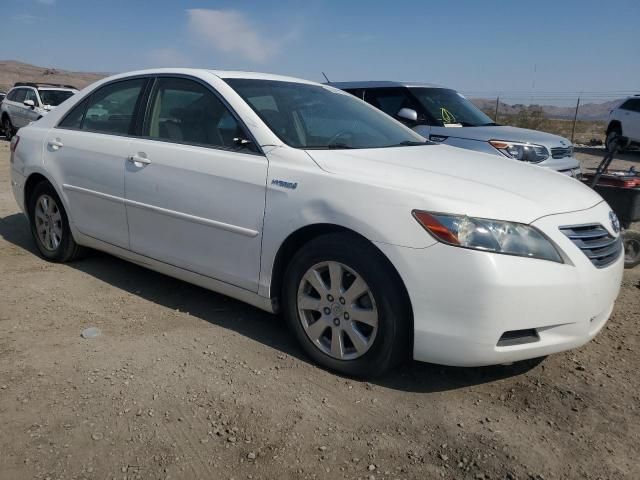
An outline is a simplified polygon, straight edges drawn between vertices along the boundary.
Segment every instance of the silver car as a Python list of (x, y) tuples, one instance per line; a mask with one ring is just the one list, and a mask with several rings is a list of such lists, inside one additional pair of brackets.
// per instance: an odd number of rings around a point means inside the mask
[(74, 95), (78, 90), (71, 86), (44, 83), (18, 82), (8, 93), (0, 105), (0, 121), (6, 138), (10, 139), (19, 129), (40, 118), (64, 101)]
[(581, 176), (580, 164), (574, 156), (572, 143), (565, 138), (551, 134), (534, 130), (498, 125), (471, 102), (455, 90), (436, 85), (416, 83), (406, 83), (386, 81), (364, 81), (360, 82), (334, 82), (330, 84), (364, 100), (405, 124), (424, 137), (432, 141), (472, 150), (511, 158), (549, 168), (574, 177)]

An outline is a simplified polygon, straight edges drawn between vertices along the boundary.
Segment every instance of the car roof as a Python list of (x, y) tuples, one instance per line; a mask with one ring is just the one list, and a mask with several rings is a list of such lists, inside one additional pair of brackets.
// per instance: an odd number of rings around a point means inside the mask
[(415, 87), (438, 88), (448, 88), (441, 85), (419, 82), (382, 81), (350, 81), (346, 82), (330, 82), (327, 84), (340, 89), (358, 89), (381, 88)]
[(287, 76), (266, 73), (246, 71), (230, 71), (210, 69), (194, 68), (156, 68), (127, 72), (109, 77), (107, 79), (116, 79), (125, 78), (138, 75), (151, 75), (172, 74), (198, 76), (205, 74), (212, 74), (222, 79), (230, 79), (234, 78), (245, 79), (252, 79), (281, 81), (319, 85), (319, 83), (303, 79)]

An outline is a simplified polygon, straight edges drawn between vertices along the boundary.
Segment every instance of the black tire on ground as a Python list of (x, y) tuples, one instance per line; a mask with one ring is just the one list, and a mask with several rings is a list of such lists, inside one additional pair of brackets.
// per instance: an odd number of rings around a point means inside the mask
[(2, 121), (2, 127), (5, 137), (6, 140), (9, 141), (11, 140), (14, 134), (14, 129), (12, 124), (8, 116), (5, 116), (3, 120)]
[[(303, 246), (294, 256), (287, 268), (283, 282), (282, 309), (289, 326), (303, 349), (315, 362), (328, 369), (353, 377), (372, 377), (381, 375), (403, 361), (411, 358), (413, 331), (412, 313), (410, 304), (399, 276), (388, 261), (374, 245), (355, 234), (333, 233), (320, 236)], [(346, 359), (335, 358), (321, 349), (306, 333), (302, 316), (298, 306), (298, 294), (306, 274), (314, 267), (325, 262), (336, 262), (347, 268), (342, 270), (341, 284), (347, 291), (353, 278), (350, 273), (356, 273), (369, 287), (365, 296), (356, 301), (369, 303), (371, 294), (377, 313), (377, 333), (370, 335), (367, 351), (356, 358)], [(341, 313), (346, 320), (340, 328), (353, 328), (354, 323), (359, 331), (363, 325), (356, 322), (357, 313), (352, 313), (354, 318), (349, 319)], [(329, 343), (333, 342), (334, 328), (330, 323), (324, 333), (330, 336)], [(357, 348), (348, 338), (342, 337), (346, 350)], [(333, 310), (329, 315), (330, 305), (324, 305), (322, 310), (331, 317), (335, 316)], [(342, 311), (337, 298), (332, 306)], [(348, 299), (345, 308), (353, 304)]]
[[(55, 262), (63, 263), (71, 261), (77, 258), (82, 254), (84, 249), (75, 243), (69, 227), (68, 218), (62, 203), (55, 190), (50, 183), (43, 181), (35, 186), (30, 197), (27, 201), (31, 232), (39, 252), (46, 259)], [(61, 234), (57, 245), (50, 244), (46, 245), (38, 232), (43, 230), (45, 221), (49, 224), (55, 224), (56, 230)], [(39, 206), (39, 201), (49, 199), (54, 203), (47, 202), (53, 206), (48, 212)]]
[(623, 235), (623, 241), (625, 254), (624, 265), (626, 269), (632, 268), (640, 264), (640, 232), (630, 230), (626, 230)]

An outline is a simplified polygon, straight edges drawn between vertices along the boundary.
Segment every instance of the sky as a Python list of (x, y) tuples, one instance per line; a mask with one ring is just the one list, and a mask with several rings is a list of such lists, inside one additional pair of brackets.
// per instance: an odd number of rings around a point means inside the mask
[(615, 2), (560, 0), (526, 0), (496, 1), (466, 0), (398, 2), (382, 1), (283, 0), (275, 2), (260, 1), (122, 0), (0, 0), (2, 15), (0, 26), (0, 59), (11, 59), (44, 66), (84, 71), (117, 72), (160, 66), (185, 66), (270, 72), (323, 81), (323, 70), (332, 81), (355, 80), (407, 80), (441, 84), (467, 92), (604, 92), (640, 91), (640, 0), (619, 0)]

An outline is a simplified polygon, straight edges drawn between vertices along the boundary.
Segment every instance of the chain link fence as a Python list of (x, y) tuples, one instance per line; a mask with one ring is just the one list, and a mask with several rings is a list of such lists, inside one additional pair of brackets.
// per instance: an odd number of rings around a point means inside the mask
[(514, 92), (471, 92), (464, 92), (466, 97), (472, 101), (498, 124), (538, 130), (563, 136), (578, 145), (602, 145), (605, 137), (609, 112), (616, 107), (627, 97), (639, 93), (632, 91), (586, 92), (567, 93), (563, 92), (540, 92), (536, 93)]

